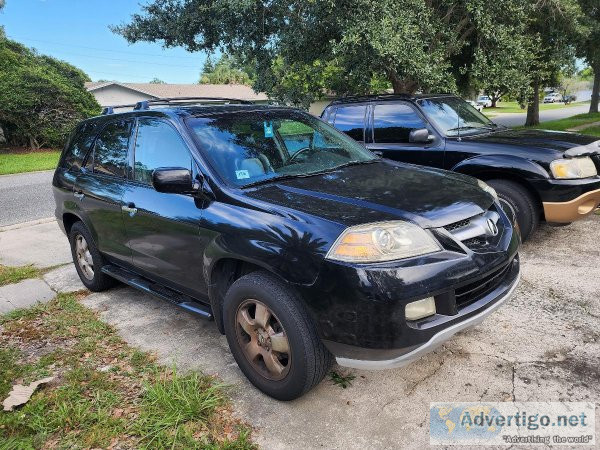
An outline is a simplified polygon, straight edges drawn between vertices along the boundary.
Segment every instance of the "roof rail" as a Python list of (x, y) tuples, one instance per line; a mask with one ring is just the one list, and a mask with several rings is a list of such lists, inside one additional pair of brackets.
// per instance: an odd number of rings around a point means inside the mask
[(254, 104), (254, 101), (236, 98), (220, 97), (171, 97), (169, 98), (161, 98), (145, 100), (132, 104), (117, 105), (105, 107), (102, 111), (102, 115), (106, 115), (113, 114), (115, 109), (128, 108), (133, 108), (133, 110), (148, 110), (151, 105), (190, 105), (215, 102), (249, 104)]
[(380, 100), (391, 99), (410, 99), (414, 96), (406, 93), (391, 94), (381, 94), (359, 95), (350, 95), (339, 98), (332, 101), (332, 103), (355, 102), (373, 100), (382, 99)]

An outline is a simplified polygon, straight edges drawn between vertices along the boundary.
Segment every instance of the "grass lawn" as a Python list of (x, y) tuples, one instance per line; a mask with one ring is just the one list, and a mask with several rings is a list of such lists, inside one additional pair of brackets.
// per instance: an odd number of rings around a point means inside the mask
[(31, 265), (16, 267), (5, 266), (0, 264), (0, 286), (8, 284), (16, 283), (25, 279), (38, 277), (41, 275), (41, 271)]
[[(521, 109), (517, 102), (499, 102), (497, 108), (486, 108), (483, 110), (484, 114), (492, 116), (501, 113), (525, 113), (527, 109)], [(549, 104), (540, 103), (540, 110), (547, 110), (556, 109), (567, 108), (575, 106), (579, 106), (587, 102), (582, 102), (580, 103), (572, 103), (568, 105), (561, 103), (547, 103)]]
[(54, 169), (58, 163), (60, 152), (55, 150), (27, 152), (7, 152), (0, 149), (0, 175), (27, 172)]
[(226, 390), (216, 379), (194, 372), (182, 374), (156, 363), (151, 355), (130, 347), (120, 338), (112, 327), (99, 320), (95, 313), (81, 305), (80, 301), (86, 294), (60, 294), (48, 304), (13, 312), (0, 318), (0, 399), (5, 399), (15, 383), (27, 384), (43, 377), (54, 376), (54, 380), (38, 388), (26, 404), (10, 412), (0, 411), (0, 449), (55, 448), (159, 448), (246, 449), (255, 448), (250, 439), (251, 429), (233, 416)]
[[(562, 119), (544, 122), (534, 127), (535, 128), (559, 131), (564, 131), (571, 128), (591, 123), (600, 122), (600, 113), (585, 113)], [(584, 134), (600, 135), (600, 126), (595, 126), (582, 129), (576, 132)]]

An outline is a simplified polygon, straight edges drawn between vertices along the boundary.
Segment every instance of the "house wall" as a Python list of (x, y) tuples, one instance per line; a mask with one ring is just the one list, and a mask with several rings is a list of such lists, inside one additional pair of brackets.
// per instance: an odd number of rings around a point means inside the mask
[(110, 85), (91, 91), (91, 92), (102, 107), (126, 104), (132, 104), (141, 101), (156, 98), (151, 96), (115, 85)]
[(323, 99), (325, 100), (320, 100), (312, 103), (309, 107), (309, 113), (310, 113), (316, 116), (320, 116), (320, 115), (328, 104), (330, 103), (332, 99)]

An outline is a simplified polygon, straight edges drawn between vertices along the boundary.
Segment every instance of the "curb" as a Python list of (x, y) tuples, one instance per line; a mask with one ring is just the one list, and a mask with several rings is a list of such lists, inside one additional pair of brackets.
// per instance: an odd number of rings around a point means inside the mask
[(49, 217), (47, 218), (39, 219), (31, 221), (10, 225), (0, 227), (0, 232), (3, 232), (23, 228), (52, 222), (56, 221), (56, 217)]
[(16, 176), (20, 175), (33, 174), (45, 173), (49, 172), (53, 172), (56, 170), (54, 169), (48, 169), (46, 170), (29, 171), (25, 172), (19, 172), (8, 174), (4, 174), (0, 175), (0, 178), (5, 177)]

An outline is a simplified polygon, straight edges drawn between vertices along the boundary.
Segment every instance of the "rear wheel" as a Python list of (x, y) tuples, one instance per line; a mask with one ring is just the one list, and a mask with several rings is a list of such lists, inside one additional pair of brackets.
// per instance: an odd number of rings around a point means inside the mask
[(522, 241), (526, 241), (534, 232), (538, 228), (540, 212), (538, 203), (530, 192), (524, 187), (518, 183), (513, 181), (500, 179), (488, 180), (487, 183), (495, 189), (498, 195), (500, 202), (505, 209), (513, 212), (516, 217), (521, 233)]
[(266, 394), (279, 400), (291, 400), (301, 396), (321, 381), (331, 365), (332, 356), (321, 342), (315, 326), (295, 292), (274, 276), (265, 272), (254, 272), (237, 279), (229, 289), (225, 297), (223, 311), (225, 333), (232, 353), (241, 370), (256, 387)]
[(73, 260), (77, 271), (82, 282), (89, 290), (97, 292), (105, 290), (113, 286), (117, 281), (101, 271), (102, 267), (105, 263), (104, 259), (98, 250), (87, 227), (81, 222), (76, 222), (71, 228), (69, 234), (69, 238)]

